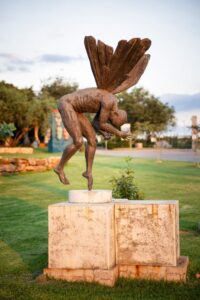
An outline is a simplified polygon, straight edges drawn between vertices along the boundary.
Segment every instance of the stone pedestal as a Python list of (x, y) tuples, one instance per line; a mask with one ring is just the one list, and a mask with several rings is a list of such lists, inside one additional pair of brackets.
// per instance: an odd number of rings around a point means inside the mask
[(188, 263), (188, 257), (180, 257), (179, 240), (179, 222), (178, 201), (130, 201), (121, 199), (113, 200), (111, 191), (70, 191), (69, 196), (69, 202), (55, 204), (49, 206), (49, 259), (48, 268), (44, 270), (44, 274), (57, 279), (62, 279), (70, 281), (88, 281), (113, 286), (118, 277), (173, 280), (176, 281), (185, 281)]
[(87, 269), (109, 269), (115, 266), (115, 253), (114, 224), (114, 207), (112, 203), (100, 204), (63, 203), (62, 203), (49, 206), (49, 268)]
[(179, 238), (179, 222), (178, 201), (167, 200), (165, 201), (132, 201), (117, 203), (115, 205), (115, 216), (116, 236), (117, 264), (120, 265), (124, 264), (147, 265), (176, 266), (180, 255)]

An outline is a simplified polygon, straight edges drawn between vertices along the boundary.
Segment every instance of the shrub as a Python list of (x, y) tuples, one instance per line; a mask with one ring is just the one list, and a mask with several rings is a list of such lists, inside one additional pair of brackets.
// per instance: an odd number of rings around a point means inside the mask
[(144, 195), (140, 192), (135, 182), (134, 172), (132, 166), (131, 168), (131, 164), (132, 158), (129, 157), (125, 159), (126, 163), (126, 168), (122, 171), (120, 176), (118, 177), (113, 177), (110, 181), (112, 185), (113, 193), (113, 197), (116, 198), (122, 198), (126, 199), (133, 200), (143, 199)]
[(118, 137), (115, 137), (111, 138), (109, 141), (108, 139), (107, 147), (108, 149), (123, 148), (128, 148), (129, 146), (129, 141), (127, 140), (122, 140), (122, 139)]
[(2, 122), (4, 123), (0, 124), (0, 142), (5, 142), (6, 140), (7, 139), (13, 136), (14, 135), (13, 133), (16, 129), (15, 125), (12, 123), (6, 124), (8, 123)]

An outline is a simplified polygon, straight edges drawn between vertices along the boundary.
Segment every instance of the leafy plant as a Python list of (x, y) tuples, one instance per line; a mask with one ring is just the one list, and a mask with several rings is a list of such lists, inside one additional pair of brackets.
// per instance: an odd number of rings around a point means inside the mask
[(0, 124), (0, 141), (4, 141), (3, 142), (8, 138), (13, 136), (15, 134), (13, 133), (16, 129), (15, 125), (12, 123), (6, 124), (8, 123), (2, 122), (4, 123)]
[(127, 165), (125, 169), (122, 171), (120, 176), (118, 177), (113, 177), (110, 181), (112, 185), (113, 193), (114, 198), (122, 198), (126, 199), (133, 200), (143, 199), (144, 195), (140, 192), (138, 187), (135, 182), (134, 170), (133, 169), (131, 165), (132, 158), (130, 157), (129, 157), (125, 159)]

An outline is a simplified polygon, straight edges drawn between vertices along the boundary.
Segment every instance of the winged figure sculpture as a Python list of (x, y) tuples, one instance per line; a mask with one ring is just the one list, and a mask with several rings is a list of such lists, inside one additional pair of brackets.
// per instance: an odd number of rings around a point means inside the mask
[[(144, 72), (151, 56), (146, 53), (152, 42), (148, 39), (134, 38), (130, 40), (120, 40), (115, 50), (110, 46), (91, 36), (86, 36), (84, 41), (85, 46), (97, 87), (82, 89), (69, 94), (65, 95), (58, 100), (58, 109), (61, 115), (64, 126), (72, 138), (73, 142), (68, 146), (64, 150), (60, 161), (54, 170), (63, 184), (70, 184), (64, 172), (64, 165), (81, 147), (83, 143), (83, 136), (87, 141), (85, 148), (86, 170), (82, 175), (88, 180), (88, 190), (91, 190), (93, 185), (92, 167), (96, 148), (96, 132), (101, 133), (107, 140), (112, 134), (126, 139), (129, 134), (120, 130), (120, 126), (127, 122), (127, 116), (126, 112), (118, 108), (116, 94), (121, 92), (133, 86), (137, 83)], [(92, 124), (83, 113), (96, 113)]]

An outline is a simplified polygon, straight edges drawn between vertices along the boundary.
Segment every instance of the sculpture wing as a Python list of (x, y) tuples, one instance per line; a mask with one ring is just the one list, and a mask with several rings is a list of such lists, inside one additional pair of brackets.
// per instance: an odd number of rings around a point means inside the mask
[(107, 45), (100, 41), (96, 42), (95, 38), (91, 36), (86, 36), (84, 41), (86, 50), (90, 61), (92, 71), (98, 88), (104, 89), (114, 94), (121, 92), (136, 84), (142, 75), (148, 63), (150, 56), (145, 54), (145, 53), (149, 48), (152, 42), (148, 39), (143, 39), (135, 38), (128, 41), (124, 40), (119, 41), (116, 49), (113, 53), (113, 48)]

